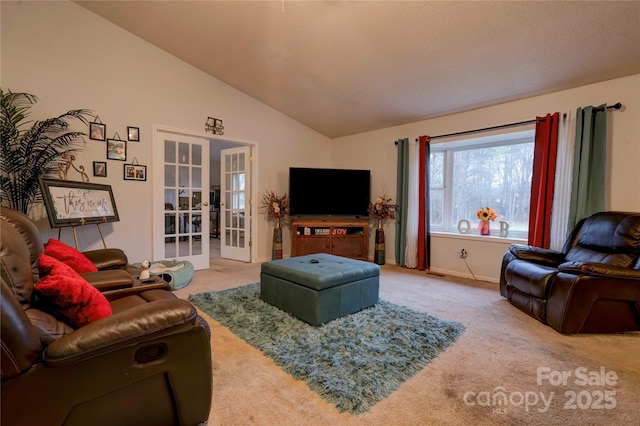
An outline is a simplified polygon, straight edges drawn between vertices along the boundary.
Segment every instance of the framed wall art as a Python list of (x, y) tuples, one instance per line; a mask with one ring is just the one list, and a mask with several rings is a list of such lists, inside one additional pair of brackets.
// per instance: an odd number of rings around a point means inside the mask
[(143, 165), (135, 164), (124, 164), (124, 180), (146, 181), (146, 170), (147, 166)]
[(93, 176), (98, 177), (106, 177), (107, 175), (107, 163), (105, 162), (97, 161), (93, 161)]
[(117, 222), (119, 218), (113, 193), (110, 185), (40, 178), (39, 181), (49, 221), (51, 228), (56, 228), (96, 223)]
[(139, 128), (137, 127), (128, 126), (127, 129), (128, 137), (128, 141), (133, 141), (138, 142), (140, 141), (139, 132)]
[(107, 139), (107, 159), (123, 161), (126, 161), (127, 142), (123, 140), (117, 139)]
[(89, 124), (89, 128), (90, 140), (106, 141), (106, 125), (101, 123), (95, 122), (90, 122)]

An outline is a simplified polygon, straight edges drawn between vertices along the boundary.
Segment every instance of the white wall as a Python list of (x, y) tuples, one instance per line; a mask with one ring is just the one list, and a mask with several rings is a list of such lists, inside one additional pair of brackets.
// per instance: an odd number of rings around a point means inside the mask
[[(385, 193), (395, 198), (396, 176), (396, 139), (426, 134), (435, 135), (531, 119), (549, 112), (574, 110), (580, 106), (622, 102), (624, 110), (609, 113), (608, 190), (607, 209), (640, 211), (640, 75), (633, 76), (476, 110), (337, 139), (332, 141), (253, 99), (70, 2), (23, 2), (1, 1), (1, 35), (0, 85), (6, 90), (30, 92), (41, 99), (31, 118), (50, 117), (74, 108), (92, 108), (106, 125), (110, 138), (117, 131), (124, 139), (127, 125), (140, 127), (141, 142), (129, 144), (129, 158), (137, 157), (141, 164), (151, 165), (151, 128), (155, 124), (202, 133), (207, 116), (223, 119), (226, 138), (256, 142), (259, 151), (257, 184), (259, 193), (271, 188), (281, 193), (288, 191), (288, 166), (363, 168), (372, 170), (372, 196)], [(108, 247), (122, 247), (134, 262), (151, 256), (151, 182), (125, 182), (122, 178), (122, 162), (105, 160), (105, 143), (87, 140), (86, 150), (79, 156), (79, 162), (89, 169), (94, 160), (108, 161), (108, 177), (91, 178), (92, 182), (112, 184), (122, 221), (103, 227)], [(501, 257), (509, 242), (497, 237), (455, 238), (434, 237), (432, 243), (432, 270), (471, 276), (457, 254), (463, 246), (469, 253), (468, 262), (477, 277), (497, 281)], [(259, 243), (257, 261), (271, 258), (271, 228), (261, 216), (255, 237)], [(99, 236), (93, 229), (79, 229), (81, 249), (100, 248)], [(290, 235), (287, 228), (283, 237), (285, 257), (290, 254)], [(387, 261), (392, 263), (395, 256), (393, 244), (387, 244)], [(394, 226), (386, 226), (387, 241), (394, 241)], [(38, 222), (43, 230), (49, 229), (44, 218)], [(373, 253), (373, 239), (370, 239), (370, 257)], [(70, 241), (71, 236), (63, 233), (63, 240)]]
[[(119, 28), (72, 2), (23, 2), (1, 1), (1, 65), (0, 84), (4, 90), (24, 91), (35, 95), (40, 99), (32, 115), (33, 119), (51, 117), (75, 108), (87, 108), (95, 111), (107, 126), (108, 138), (117, 133), (125, 140), (127, 126), (140, 127), (141, 142), (128, 144), (128, 161), (136, 157), (140, 163), (149, 166), (148, 177), (152, 177), (152, 126), (156, 124), (202, 133), (207, 116), (223, 119), (225, 137), (257, 143), (259, 154), (257, 184), (260, 192), (268, 188), (281, 193), (288, 190), (288, 168), (290, 164), (313, 164), (323, 168), (330, 165), (330, 142), (327, 138)], [(106, 160), (105, 143), (87, 139), (86, 150), (79, 155), (77, 163), (90, 170), (94, 160), (107, 161), (107, 178), (90, 177), (92, 182), (112, 185), (121, 221), (102, 226), (107, 246), (123, 248), (134, 262), (151, 257), (151, 182), (123, 181), (123, 162)], [(254, 236), (258, 240), (257, 260), (271, 258), (271, 229), (261, 216), (258, 229)], [(101, 248), (99, 236), (94, 227), (78, 228), (80, 249)], [(37, 222), (47, 235), (57, 236), (57, 232), (47, 232), (48, 224), (46, 218)], [(70, 231), (63, 231), (62, 239), (68, 243), (73, 242)], [(285, 252), (290, 252), (290, 238), (285, 236)], [(42, 209), (33, 213), (44, 218)]]
[[(372, 169), (372, 196), (385, 193), (395, 198), (396, 186), (396, 164), (397, 154), (394, 140), (407, 137), (412, 142), (420, 135), (438, 135), (529, 120), (547, 113), (574, 111), (578, 106), (623, 103), (623, 110), (608, 112), (607, 185), (606, 208), (610, 210), (640, 211), (640, 75), (627, 77), (522, 100), (361, 134), (336, 139), (332, 141), (332, 163), (334, 167), (359, 167)], [(487, 238), (476, 237), (446, 236), (441, 234), (432, 237), (432, 270), (458, 275), (471, 276), (465, 264), (457, 255), (462, 247), (469, 252), (467, 261), (476, 277), (498, 282), (501, 259), (511, 241), (492, 236)], [(386, 244), (386, 257), (388, 262), (395, 262), (394, 244)], [(395, 232), (393, 224), (385, 227), (386, 240), (394, 242)], [(437, 139), (434, 143), (443, 142), (447, 139)], [(372, 241), (370, 247), (371, 254), (374, 246)], [(512, 128), (505, 131), (521, 130)]]

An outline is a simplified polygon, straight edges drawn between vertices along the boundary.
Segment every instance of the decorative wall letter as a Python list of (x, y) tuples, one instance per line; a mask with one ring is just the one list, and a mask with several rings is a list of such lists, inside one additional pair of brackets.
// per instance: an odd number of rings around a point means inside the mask
[(500, 221), (500, 234), (498, 234), (502, 237), (507, 237), (508, 235), (509, 225), (508, 223), (504, 221)]
[[(464, 234), (469, 234), (470, 230), (470, 223), (468, 220), (464, 219), (463, 219), (458, 222), (458, 229), (459, 233)], [(463, 228), (462, 226), (464, 223), (465, 227)]]

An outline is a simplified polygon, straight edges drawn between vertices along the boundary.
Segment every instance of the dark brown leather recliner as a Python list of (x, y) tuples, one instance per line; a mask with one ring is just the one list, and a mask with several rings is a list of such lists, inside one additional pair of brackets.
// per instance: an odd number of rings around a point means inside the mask
[(192, 425), (205, 424), (209, 415), (212, 393), (212, 369), (208, 326), (198, 315), (193, 305), (174, 296), (166, 283), (110, 288), (103, 293), (110, 303), (113, 314), (76, 330), (35, 298), (34, 283), (37, 278), (37, 255), (42, 250), (40, 235), (35, 225), (19, 225), (26, 219), (12, 213), (9, 221), (3, 208), (0, 223), (1, 298), (1, 419), (1, 425)]
[(519, 309), (564, 334), (585, 333), (611, 333), (640, 330), (640, 213), (618, 212), (601, 212), (580, 221), (568, 238), (561, 252), (513, 243), (503, 258), (500, 280), (500, 293)]
[[(128, 259), (125, 253), (121, 249), (113, 248), (96, 250), (86, 251), (82, 253), (97, 267), (98, 272), (93, 272), (82, 274), (84, 278), (91, 283), (102, 292), (134, 286), (140, 273), (140, 269), (128, 263)], [(0, 218), (5, 221), (13, 225), (14, 228), (19, 229), (22, 234), (26, 239), (29, 246), (32, 265), (36, 265), (38, 255), (43, 252), (39, 231), (34, 223), (25, 215), (21, 212), (3, 206), (0, 210)], [(32, 234), (37, 241), (30, 240)]]

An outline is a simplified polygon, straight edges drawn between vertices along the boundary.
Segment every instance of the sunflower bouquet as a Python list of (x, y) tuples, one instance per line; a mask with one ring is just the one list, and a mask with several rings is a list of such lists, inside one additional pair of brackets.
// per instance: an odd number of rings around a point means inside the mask
[(482, 221), (487, 222), (490, 220), (494, 222), (497, 217), (497, 216), (495, 212), (492, 208), (488, 207), (486, 207), (481, 209), (476, 212), (477, 217)]
[(489, 235), (490, 233), (489, 221), (494, 221), (497, 217), (496, 213), (493, 209), (489, 207), (484, 207), (486, 208), (482, 208), (476, 212), (477, 217), (481, 220), (478, 226), (478, 231), (479, 229), (481, 235)]

